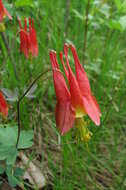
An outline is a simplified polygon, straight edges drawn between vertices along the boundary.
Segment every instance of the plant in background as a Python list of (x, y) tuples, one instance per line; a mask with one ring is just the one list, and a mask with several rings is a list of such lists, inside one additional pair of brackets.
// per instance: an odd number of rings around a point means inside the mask
[[(17, 118), (18, 120), (17, 125), (3, 124), (0, 125), (0, 161), (4, 161), (2, 162), (0, 162), (0, 176), (1, 174), (5, 174), (7, 175), (9, 184), (13, 187), (14, 187), (17, 185), (22, 186), (22, 182), (21, 178), (23, 175), (25, 171), (25, 170), (19, 167), (15, 164), (17, 157), (21, 149), (22, 150), (27, 149), (31, 147), (32, 147), (33, 143), (34, 134), (33, 130), (21, 130), (20, 113), (20, 105), (23, 99), (29, 94), (31, 89), (33, 88), (37, 81), (51, 70), (46, 70), (38, 75), (33, 81), (30, 85), (21, 96), (21, 97), (18, 98), (17, 103)], [(0, 112), (5, 116), (9, 115), (8, 114), (8, 107), (6, 102), (1, 92), (0, 93)], [(34, 171), (30, 171), (31, 173)], [(27, 161), (26, 164), (28, 164)], [(32, 168), (33, 170), (35, 169), (33, 168)]]
[[(101, 113), (99, 107), (99, 106), (95, 98), (92, 94), (88, 78), (84, 69), (80, 63), (75, 47), (73, 45), (69, 45), (65, 44), (64, 47), (64, 53), (66, 61), (67, 67), (66, 69), (65, 65), (62, 52), (60, 53), (60, 57), (62, 64), (64, 68), (65, 74), (69, 84), (69, 90), (68, 88), (62, 73), (60, 71), (56, 56), (56, 52), (52, 50), (50, 53), (50, 58), (52, 66), (53, 72), (54, 85), (56, 94), (57, 101), (56, 110), (56, 123), (62, 135), (68, 132), (74, 125), (74, 122), (78, 130), (78, 133), (81, 141), (88, 142), (90, 139), (92, 134), (88, 129), (87, 127), (88, 123), (82, 118), (87, 115), (88, 115), (93, 122), (97, 125), (100, 125), (100, 117)], [(68, 56), (68, 51), (69, 47), (71, 49), (75, 63), (76, 77), (75, 76), (72, 71), (69, 63)]]
[(36, 57), (38, 54), (38, 45), (37, 41), (36, 32), (34, 25), (34, 23), (33, 19), (29, 18), (29, 30), (28, 32), (27, 25), (27, 20), (25, 17), (24, 21), (25, 25), (24, 23), (24, 29), (23, 29), (20, 19), (18, 19), (19, 24), (20, 28), (20, 50), (23, 54), (24, 52), (25, 57), (27, 58), (32, 57)]
[(5, 30), (5, 25), (3, 21), (4, 17), (6, 17), (7, 16), (11, 21), (12, 19), (12, 18), (10, 14), (6, 9), (3, 4), (2, 0), (0, 0), (0, 32), (4, 32)]
[(12, 19), (12, 18), (10, 14), (6, 9), (3, 4), (2, 0), (0, 0), (0, 22), (4, 20), (3, 19), (6, 15), (11, 21)]
[[(15, 164), (19, 151), (22, 149), (26, 149), (31, 147), (33, 143), (33, 139), (34, 135), (33, 130), (29, 130), (25, 131), (26, 130), (20, 130), (19, 120), (18, 119), (18, 124), (0, 124), (0, 180), (4, 178), (3, 176), (6, 175), (8, 179), (9, 184), (12, 186), (16, 186), (17, 184), (21, 185), (22, 184), (21, 179), (22, 174), (23, 176), (24, 170), (18, 167), (17, 168), (16, 162)], [(34, 23), (33, 19), (29, 18), (29, 31), (27, 31), (27, 19), (25, 19), (25, 23), (24, 30), (22, 27), (21, 22), (22, 21), (18, 20), (20, 27), (20, 49), (24, 54), (27, 58), (31, 56), (33, 57), (38, 55), (38, 45), (36, 36), (36, 32), (34, 27)], [(4, 17), (7, 16), (11, 19), (12, 19), (11, 15), (8, 12), (4, 6), (1, 0), (0, 1), (0, 30), (2, 33), (4, 42), (5, 42), (8, 49), (10, 48), (9, 47), (8, 42), (5, 37), (3, 33), (3, 26), (5, 29), (3, 22), (2, 22)], [(9, 116), (8, 115), (8, 106), (6, 101), (2, 93), (2, 91), (0, 91), (0, 113), (5, 117)], [(18, 96), (17, 94), (13, 101), (18, 101), (18, 106), (20, 102), (20, 98), (16, 97)], [(9, 91), (6, 91), (6, 89), (2, 90), (8, 93), (4, 95), (8, 95), (7, 98), (9, 95)], [(10, 51), (8, 50), (9, 51), (9, 55), (11, 56)], [(20, 119), (20, 117), (18, 114), (18, 118)], [(31, 89), (28, 89), (28, 93), (29, 91)]]

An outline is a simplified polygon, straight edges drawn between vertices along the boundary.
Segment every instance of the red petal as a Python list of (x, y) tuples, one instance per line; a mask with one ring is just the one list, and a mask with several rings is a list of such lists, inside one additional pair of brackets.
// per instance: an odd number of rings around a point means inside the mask
[(53, 72), (53, 76), (54, 84), (56, 95), (58, 101), (66, 101), (70, 100), (70, 94), (68, 89), (64, 78), (61, 72), (58, 68), (59, 68), (58, 63), (56, 57), (56, 53), (53, 51), (51, 51), (50, 54), (50, 58), (52, 66)]
[(99, 105), (95, 97), (92, 95), (93, 100), (97, 108), (100, 115), (101, 117), (101, 113)]
[(21, 21), (18, 19), (19, 24), (21, 32), (20, 30), (20, 51), (24, 53), (25, 57), (28, 57), (29, 55), (29, 38), (28, 40), (29, 37), (27, 31), (27, 21), (25, 18), (25, 24), (24, 31), (22, 25), (21, 26)]
[(50, 58), (53, 70), (54, 69), (59, 69), (59, 65), (56, 57), (56, 53), (53, 49), (51, 52), (50, 50)]
[(8, 116), (8, 107), (5, 99), (2, 93), (0, 91), (0, 111), (4, 116)]
[(23, 28), (20, 20), (19, 18), (17, 19), (19, 24), (20, 30), (24, 29)]
[(81, 91), (83, 95), (88, 95), (86, 94), (91, 93), (90, 84), (88, 78), (84, 69), (80, 63), (75, 47), (72, 45), (70, 45), (71, 50), (74, 58), (75, 63), (76, 75), (79, 86)]
[(68, 80), (68, 78), (69, 74), (65, 66), (65, 64), (63, 58), (63, 53), (61, 51), (60, 53), (59, 56), (60, 54), (60, 59), (64, 69), (65, 73), (65, 74)]
[(92, 95), (89, 82), (88, 78), (84, 69), (80, 63), (75, 47), (72, 45), (70, 45), (71, 50), (74, 58), (75, 64), (76, 73), (77, 81), (79, 85), (81, 92), (81, 93), (83, 97), (85, 109), (90, 118), (97, 124), (95, 125), (99, 125), (100, 123), (100, 116), (101, 114), (99, 106), (94, 96), (92, 96)]
[(32, 18), (32, 21), (30, 17), (29, 20), (29, 29), (30, 43), (30, 49), (33, 56), (37, 56), (38, 54), (38, 44), (36, 35), (36, 31), (34, 27), (34, 22)]
[(2, 1), (3, 0), (0, 0), (0, 21), (2, 21), (4, 16), (4, 7)]
[(56, 121), (57, 127), (58, 127), (60, 132), (62, 135), (68, 132), (74, 125), (75, 116), (75, 112), (71, 106), (71, 103), (68, 101), (64, 102), (58, 102), (56, 106)]
[(93, 96), (84, 97), (83, 95), (83, 100), (85, 108), (85, 109), (87, 113), (91, 119), (96, 125), (100, 125), (100, 114), (98, 109), (95, 103), (93, 98), (91, 97)]
[(75, 76), (72, 71), (70, 66), (69, 63), (67, 52), (68, 52), (68, 47), (66, 43), (64, 46), (64, 52), (65, 56), (68, 69), (69, 75), (69, 81), (68, 79), (70, 88), (71, 99), (72, 105), (75, 107), (73, 108), (82, 107), (84, 109), (83, 103), (82, 101), (82, 97), (80, 89), (78, 85), (78, 83)]
[(24, 30), (27, 34), (27, 19), (25, 17), (24, 22)]

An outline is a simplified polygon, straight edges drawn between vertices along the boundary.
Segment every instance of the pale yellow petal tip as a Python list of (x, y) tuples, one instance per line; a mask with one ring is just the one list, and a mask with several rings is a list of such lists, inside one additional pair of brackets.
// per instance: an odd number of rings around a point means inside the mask
[(56, 54), (56, 51), (52, 49), (49, 51)]

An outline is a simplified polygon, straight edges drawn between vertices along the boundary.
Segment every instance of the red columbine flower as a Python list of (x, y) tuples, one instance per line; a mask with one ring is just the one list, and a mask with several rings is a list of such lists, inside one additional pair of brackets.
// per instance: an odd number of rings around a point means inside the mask
[[(86, 142), (90, 139), (92, 134), (91, 133), (88, 129), (87, 126), (87, 122), (83, 120), (84, 115), (88, 115), (93, 122), (97, 125), (100, 125), (100, 115), (101, 115), (100, 111), (99, 106), (95, 98), (92, 94), (88, 78), (84, 69), (80, 63), (75, 47), (73, 45), (69, 45), (65, 44), (64, 47), (64, 53), (66, 61), (67, 67), (67, 69), (65, 65), (62, 52), (60, 52), (60, 57), (65, 73), (66, 77), (68, 80), (69, 86), (69, 90), (68, 88), (62, 73), (60, 71), (56, 56), (56, 52), (51, 50), (50, 54), (50, 58), (52, 66), (53, 72), (54, 85), (56, 93), (57, 102), (56, 109), (56, 123), (62, 135), (69, 131), (74, 125), (79, 129), (79, 134), (81, 138), (82, 141), (86, 141)], [(68, 51), (69, 47), (71, 49), (73, 56), (75, 64), (76, 76), (74, 75), (72, 70), (71, 69), (68, 58)]]
[(0, 112), (4, 115), (2, 116), (7, 116), (8, 114), (8, 106), (4, 97), (1, 91), (0, 93)]
[(28, 58), (31, 54), (34, 58), (35, 57), (38, 55), (38, 45), (37, 41), (36, 32), (34, 27), (34, 23), (33, 19), (29, 18), (29, 30), (28, 32), (27, 25), (27, 19), (24, 19), (25, 25), (24, 23), (24, 28), (23, 28), (20, 20), (18, 19), (19, 24), (20, 28), (20, 51), (24, 53), (25, 57), (27, 57)]
[(2, 0), (0, 0), (0, 23), (6, 15), (7, 16), (8, 16), (9, 19), (12, 20), (12, 18), (9, 12), (7, 11), (2, 2)]

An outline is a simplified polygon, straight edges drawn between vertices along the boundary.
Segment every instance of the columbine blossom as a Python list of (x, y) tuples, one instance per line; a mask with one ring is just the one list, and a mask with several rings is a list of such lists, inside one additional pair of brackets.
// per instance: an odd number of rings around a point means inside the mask
[(31, 56), (34, 57), (36, 57), (38, 54), (38, 46), (36, 34), (36, 31), (34, 27), (34, 23), (33, 19), (29, 18), (29, 29), (28, 31), (27, 24), (27, 20), (25, 17), (24, 21), (25, 25), (24, 23), (24, 28), (23, 28), (20, 20), (18, 19), (19, 24), (20, 28), (20, 50), (23, 54), (24, 52), (25, 57), (27, 57), (27, 58)]
[(8, 113), (8, 106), (4, 97), (1, 91), (0, 93), (0, 114), (1, 112), (3, 116), (7, 117)]
[(6, 15), (11, 21), (12, 19), (12, 18), (10, 14), (6, 9), (3, 4), (2, 0), (0, 0), (0, 22), (4, 20), (3, 19)]
[[(100, 125), (100, 117), (101, 113), (96, 99), (92, 94), (88, 78), (84, 69), (80, 63), (75, 47), (72, 45), (65, 44), (64, 47), (64, 52), (67, 68), (65, 65), (63, 58), (63, 54), (64, 53), (60, 52), (60, 59), (64, 69), (67, 80), (68, 80), (69, 88), (68, 88), (63, 75), (61, 71), (60, 70), (56, 56), (56, 52), (54, 51), (50, 51), (50, 58), (52, 66), (53, 72), (53, 78), (57, 101), (56, 110), (56, 123), (62, 135), (66, 133), (75, 125), (77, 128), (79, 132), (80, 137), (82, 141), (88, 142), (91, 137), (92, 133), (88, 130), (87, 126), (87, 122), (82, 118), (86, 115), (88, 115), (93, 122), (97, 125)], [(70, 47), (74, 59), (75, 65), (76, 77), (74, 74), (70, 66), (68, 58), (68, 51)]]

